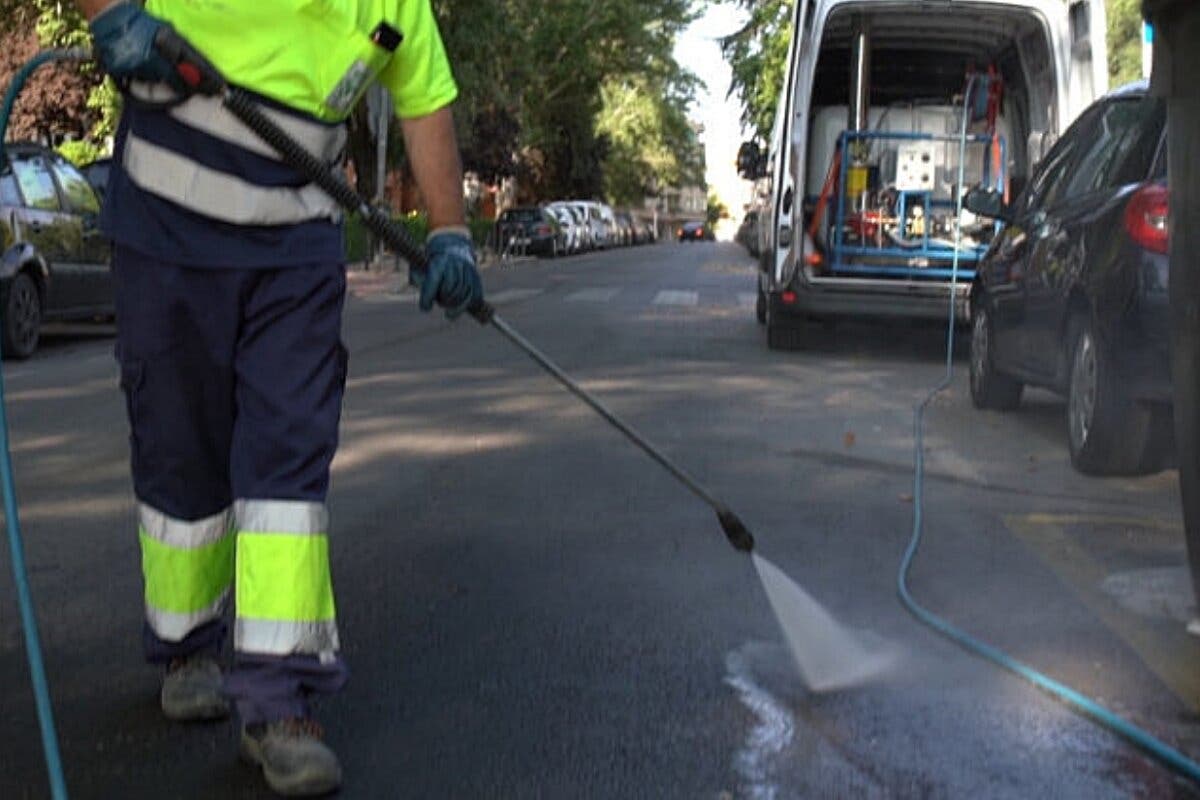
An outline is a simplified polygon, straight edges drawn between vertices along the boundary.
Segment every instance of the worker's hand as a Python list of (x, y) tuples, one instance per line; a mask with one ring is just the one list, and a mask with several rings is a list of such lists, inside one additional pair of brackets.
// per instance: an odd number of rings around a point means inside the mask
[(154, 38), (167, 24), (144, 11), (139, 4), (122, 0), (106, 8), (89, 22), (97, 59), (108, 74), (119, 81), (132, 79), (167, 83), (179, 91), (185, 91), (186, 87), (172, 64), (159, 53)]
[(483, 289), (470, 239), (466, 234), (456, 229), (436, 232), (425, 243), (429, 264), (426, 274), (415, 277), (420, 289), (419, 306), (422, 311), (430, 311), (435, 301), (445, 309), (447, 318), (453, 319), (483, 299)]

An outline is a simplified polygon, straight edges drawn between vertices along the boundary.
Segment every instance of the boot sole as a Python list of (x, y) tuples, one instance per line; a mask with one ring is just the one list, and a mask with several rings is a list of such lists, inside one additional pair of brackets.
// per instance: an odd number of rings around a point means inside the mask
[(188, 706), (180, 706), (170, 707), (160, 703), (164, 716), (169, 720), (176, 722), (205, 722), (222, 720), (228, 718), (230, 714), (230, 706), (224, 700), (198, 703)]
[(239, 753), (247, 763), (259, 767), (269, 788), (279, 795), (293, 797), (306, 797), (326, 795), (338, 790), (341, 785), (340, 775), (336, 778), (311, 774), (306, 775), (284, 776), (272, 771), (263, 758), (260, 745), (254, 738), (242, 732), (240, 742)]

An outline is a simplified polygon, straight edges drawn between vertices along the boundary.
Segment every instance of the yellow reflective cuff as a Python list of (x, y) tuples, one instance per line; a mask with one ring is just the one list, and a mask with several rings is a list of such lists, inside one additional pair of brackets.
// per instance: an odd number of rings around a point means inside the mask
[(239, 618), (300, 622), (333, 620), (336, 615), (330, 574), (327, 536), (321, 535), (292, 535), (284, 533), (240, 532), (237, 538), (236, 610)]
[(138, 532), (141, 545), (146, 604), (152, 608), (176, 614), (189, 615), (210, 608), (231, 585), (234, 568), (234, 536), (228, 535), (213, 543), (199, 547), (183, 549), (169, 546), (152, 538), (143, 529)]

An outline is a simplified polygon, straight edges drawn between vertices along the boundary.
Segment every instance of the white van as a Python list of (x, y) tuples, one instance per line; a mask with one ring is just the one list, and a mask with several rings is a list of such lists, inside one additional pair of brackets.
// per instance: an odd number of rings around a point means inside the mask
[(767, 155), (749, 142), (738, 155), (742, 176), (759, 180), (761, 254), (757, 314), (772, 348), (797, 347), (805, 319), (843, 316), (943, 318), (948, 312), (951, 274), (957, 248), (959, 269), (955, 306), (964, 321), (973, 268), (989, 244), (994, 224), (958, 212), (960, 157), (965, 188), (986, 183), (1016, 198), (1033, 168), (1061, 131), (1095, 98), (1107, 90), (1104, 0), (796, 0), (786, 79)]

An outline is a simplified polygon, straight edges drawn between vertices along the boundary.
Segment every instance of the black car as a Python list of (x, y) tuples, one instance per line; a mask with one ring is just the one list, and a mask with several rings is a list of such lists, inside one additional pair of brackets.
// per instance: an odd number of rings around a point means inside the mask
[(679, 242), (690, 241), (713, 241), (715, 237), (710, 227), (703, 222), (697, 222), (693, 221), (683, 223), (677, 230), (677, 239)]
[(543, 207), (519, 207), (503, 211), (496, 223), (497, 238), (501, 249), (555, 257), (568, 252), (569, 243), (567, 233), (555, 215), (549, 210)]
[(1006, 222), (978, 268), (971, 301), (973, 331), (970, 361), (970, 387), (974, 404), (979, 408), (1012, 409), (1018, 406), (1024, 385), (1044, 386), (1067, 397), (1068, 440), (1072, 462), (1079, 471), (1092, 474), (1127, 474), (1157, 470), (1169, 445), (1171, 425), (1167, 279), (1168, 275), (1164, 104), (1141, 83), (1112, 93), (1087, 109), (1041, 162), (1022, 194), (1008, 207), (995, 191), (973, 189), (965, 199), (968, 210)]
[(0, 166), (0, 348), (5, 358), (28, 358), (37, 347), (42, 321), (107, 317), (114, 313), (109, 244), (97, 226), (100, 203), (91, 185), (75, 167), (54, 151), (32, 144), (6, 145), (7, 161)]

